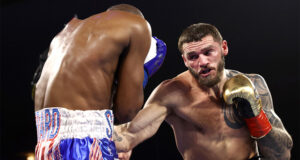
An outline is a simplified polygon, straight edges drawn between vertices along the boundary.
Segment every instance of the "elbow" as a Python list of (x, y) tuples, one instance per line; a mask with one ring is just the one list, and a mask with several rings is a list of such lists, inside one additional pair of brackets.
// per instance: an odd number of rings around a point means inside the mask
[(279, 153), (281, 154), (276, 157), (277, 158), (271, 157), (273, 159), (279, 159), (277, 160), (286, 159), (291, 159), (291, 150), (289, 149), (285, 149), (282, 153)]
[(290, 150), (290, 152), (293, 147), (293, 140), (289, 134), (289, 140), (287, 146), (288, 150)]
[(293, 147), (293, 140), (291, 136), (292, 135), (290, 135), (287, 133), (286, 132), (287, 138), (285, 143), (285, 147), (286, 153), (290, 153)]
[(285, 159), (290, 159), (291, 157), (291, 151), (293, 147), (293, 140), (289, 134), (289, 138), (287, 142), (286, 148), (284, 154)]
[(291, 151), (293, 147), (293, 141), (291, 137), (290, 137), (287, 142), (286, 146), (283, 150), (279, 159), (290, 159), (291, 157)]

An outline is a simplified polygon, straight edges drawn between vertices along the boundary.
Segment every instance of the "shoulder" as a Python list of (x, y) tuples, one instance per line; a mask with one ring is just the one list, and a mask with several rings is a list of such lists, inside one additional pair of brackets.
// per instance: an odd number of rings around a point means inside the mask
[(172, 92), (185, 93), (191, 89), (191, 87), (186, 77), (185, 72), (184, 72), (171, 79), (166, 80), (161, 83), (160, 84), (158, 87), (159, 88), (162, 90), (165, 90), (172, 93)]
[(134, 32), (149, 30), (150, 25), (149, 24), (145, 19), (137, 15), (128, 12), (116, 10), (111, 10), (113, 11), (108, 11), (99, 13), (89, 17), (83, 21), (89, 22), (89, 24), (93, 24), (97, 26), (101, 26), (102, 28), (100, 29), (104, 29), (111, 30), (112, 28), (116, 29), (116, 28), (124, 30), (126, 30), (131, 29), (136, 31)]
[[(138, 31), (150, 30), (150, 26), (148, 22), (143, 18), (139, 16), (128, 12), (120, 11), (109, 11), (112, 12), (111, 15), (116, 15), (115, 17), (118, 23), (123, 22), (122, 24), (125, 25), (129, 26)], [(108, 14), (110, 14), (109, 12)]]
[(226, 73), (226, 77), (230, 78), (239, 74), (244, 74), (240, 72), (235, 70), (230, 69), (226, 69), (225, 71)]
[(189, 93), (190, 89), (191, 89), (190, 85), (186, 82), (182, 76), (183, 75), (178, 75), (178, 76), (171, 79), (166, 80), (160, 83), (155, 89), (152, 93), (149, 98), (150, 100), (157, 101), (161, 103), (166, 106), (175, 105), (177, 105), (185, 101), (187, 93)]
[(252, 82), (254, 85), (259, 94), (264, 95), (269, 94), (269, 92), (270, 92), (266, 82), (264, 78), (262, 78), (264, 77), (258, 74), (254, 74), (252, 73), (250, 74), (245, 74)]
[(230, 78), (239, 74), (242, 74), (246, 76), (254, 83), (256, 82), (257, 84), (257, 82), (261, 83), (265, 83), (265, 81), (263, 77), (263, 76), (260, 75), (255, 73), (243, 73), (239, 71), (228, 69), (226, 69), (226, 75), (229, 79)]
[(266, 81), (265, 80), (260, 74), (252, 73), (244, 73), (234, 70), (227, 69), (226, 72), (227, 77), (229, 77), (229, 78), (236, 75), (241, 74), (242, 74), (249, 78), (252, 82), (255, 87), (260, 93), (265, 92), (269, 92)]
[(266, 84), (265, 79), (264, 80), (263, 76), (260, 75), (255, 73), (244, 73), (244, 75), (248, 77), (256, 87), (263, 86), (267, 85)]

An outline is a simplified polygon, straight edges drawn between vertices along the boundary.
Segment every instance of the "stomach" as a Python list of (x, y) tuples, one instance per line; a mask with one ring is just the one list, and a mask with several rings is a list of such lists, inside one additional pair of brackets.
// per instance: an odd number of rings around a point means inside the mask
[[(256, 145), (254, 140), (253, 140), (248, 136), (240, 135), (230, 136), (230, 134), (218, 133), (219, 134), (213, 133), (202, 133), (199, 131), (190, 131), (193, 133), (186, 133), (185, 131), (184, 138), (176, 136), (176, 140), (178, 148), (185, 160), (197, 160), (201, 159), (206, 160), (239, 160), (248, 159), (252, 157), (256, 154), (255, 149)], [(174, 134), (177, 135), (179, 134)]]

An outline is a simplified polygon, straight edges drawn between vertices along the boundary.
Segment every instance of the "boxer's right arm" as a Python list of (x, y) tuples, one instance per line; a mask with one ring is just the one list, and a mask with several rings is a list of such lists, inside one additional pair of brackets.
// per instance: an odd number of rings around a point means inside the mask
[(137, 116), (130, 122), (117, 126), (115, 126), (114, 139), (118, 152), (127, 152), (134, 148), (138, 144), (154, 135), (157, 131), (162, 122), (164, 121), (167, 115), (167, 108), (156, 104), (147, 104), (147, 106), (137, 114)]
[(169, 95), (165, 93), (169, 90), (165, 88), (161, 85), (155, 89), (150, 96), (145, 105), (144, 109), (141, 110), (132, 121), (122, 125), (115, 126), (114, 134), (113, 136), (118, 152), (127, 152), (133, 149), (138, 144), (154, 135), (157, 131), (162, 122), (165, 120), (170, 113), (170, 110), (167, 103), (171, 101), (168, 100)]

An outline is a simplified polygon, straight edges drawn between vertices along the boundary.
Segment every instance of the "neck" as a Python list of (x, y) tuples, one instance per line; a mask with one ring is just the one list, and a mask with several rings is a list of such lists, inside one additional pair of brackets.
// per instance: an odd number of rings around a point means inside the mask
[(216, 97), (220, 98), (222, 97), (223, 87), (225, 83), (227, 80), (227, 79), (226, 75), (228, 71), (225, 68), (222, 72), (221, 78), (220, 82), (215, 85), (216, 86), (211, 87), (208, 87), (197, 85), (201, 88), (206, 92), (209, 94), (210, 94)]
[(223, 89), (223, 87), (225, 83), (227, 80), (227, 75), (226, 77), (228, 70), (224, 69), (223, 70), (220, 82), (214, 87), (213, 88), (214, 91), (217, 96), (222, 97)]

